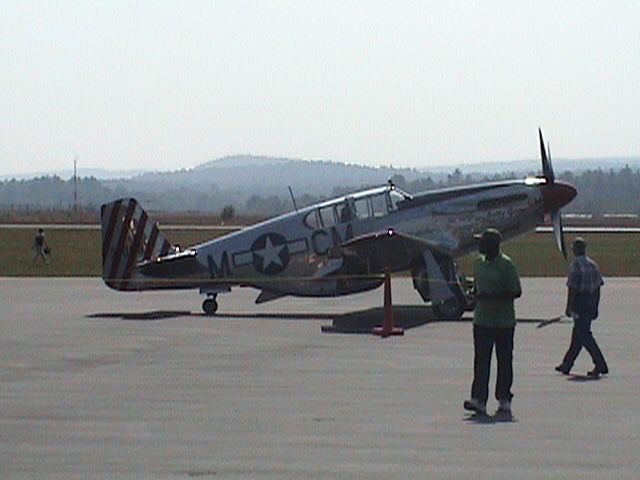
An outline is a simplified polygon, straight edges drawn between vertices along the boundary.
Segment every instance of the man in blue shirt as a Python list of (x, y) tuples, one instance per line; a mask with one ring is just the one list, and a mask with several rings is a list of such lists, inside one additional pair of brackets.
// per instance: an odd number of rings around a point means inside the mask
[(563, 362), (554, 369), (564, 374), (569, 373), (580, 351), (584, 347), (590, 354), (594, 363), (594, 369), (588, 372), (588, 376), (595, 377), (608, 373), (608, 367), (602, 353), (591, 332), (591, 322), (597, 318), (601, 287), (604, 283), (596, 263), (586, 255), (586, 243), (583, 238), (577, 237), (573, 244), (573, 251), (575, 258), (571, 265), (567, 281), (568, 288), (566, 310), (566, 315), (574, 318), (574, 324), (570, 346), (564, 357)]

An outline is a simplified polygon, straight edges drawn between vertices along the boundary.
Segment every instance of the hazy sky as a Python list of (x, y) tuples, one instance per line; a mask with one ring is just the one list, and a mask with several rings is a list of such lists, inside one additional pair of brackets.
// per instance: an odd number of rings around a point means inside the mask
[(555, 157), (640, 156), (640, 1), (537, 1), (533, 2), (419, 1), (227, 1), (0, 1), (0, 174), (70, 168), (77, 153), (81, 167), (166, 170), (188, 167), (222, 156), (241, 153), (413, 167), (533, 158), (538, 156), (537, 127), (541, 125)]

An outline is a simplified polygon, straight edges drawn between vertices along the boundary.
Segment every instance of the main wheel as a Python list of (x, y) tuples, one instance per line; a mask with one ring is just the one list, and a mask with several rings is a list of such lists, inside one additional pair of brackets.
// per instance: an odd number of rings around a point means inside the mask
[(212, 316), (216, 313), (218, 306), (217, 301), (213, 298), (207, 298), (207, 299), (203, 301), (202, 308), (205, 314), (205, 315)]
[(443, 320), (447, 319), (452, 320), (459, 320), (462, 316), (465, 310), (466, 304), (463, 293), (456, 289), (455, 288), (453, 297), (441, 303), (432, 306), (434, 314), (437, 319)]

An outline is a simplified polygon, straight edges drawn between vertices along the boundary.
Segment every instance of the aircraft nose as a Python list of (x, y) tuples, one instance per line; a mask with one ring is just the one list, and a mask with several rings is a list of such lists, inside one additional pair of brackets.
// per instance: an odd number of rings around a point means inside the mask
[(543, 185), (541, 188), (545, 212), (548, 213), (559, 209), (572, 201), (576, 197), (577, 191), (575, 187), (568, 183), (560, 181), (553, 182), (555, 183)]

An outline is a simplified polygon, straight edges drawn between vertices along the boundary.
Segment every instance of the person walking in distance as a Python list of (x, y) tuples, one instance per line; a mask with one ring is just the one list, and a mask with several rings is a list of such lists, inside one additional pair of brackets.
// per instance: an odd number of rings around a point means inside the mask
[(600, 349), (591, 331), (591, 322), (597, 318), (600, 298), (600, 289), (604, 283), (596, 263), (586, 255), (586, 243), (583, 238), (578, 237), (574, 240), (572, 249), (575, 258), (570, 267), (567, 282), (567, 300), (565, 314), (573, 319), (574, 323), (570, 345), (561, 364), (555, 367), (556, 371), (565, 374), (569, 374), (578, 355), (583, 347), (589, 352), (594, 364), (594, 368), (586, 374), (591, 377), (597, 377), (602, 374), (609, 374), (608, 366)]
[(464, 402), (464, 409), (484, 414), (486, 410), (492, 351), (495, 344), (497, 363), (497, 375), (495, 396), (499, 403), (498, 413), (511, 414), (513, 371), (513, 344), (516, 321), (514, 303), (514, 299), (519, 298), (522, 292), (517, 270), (511, 259), (500, 251), (501, 234), (496, 229), (487, 229), (481, 234), (478, 247), (481, 255), (474, 264), (474, 280), (477, 302), (474, 313), (473, 326), (474, 352), (474, 374), (470, 399)]
[(41, 258), (44, 263), (47, 264), (49, 263), (46, 257), (49, 251), (49, 248), (45, 238), (44, 230), (41, 228), (39, 228), (33, 242), (33, 246), (32, 247), (35, 252), (33, 260), (33, 265), (35, 265), (38, 258)]

